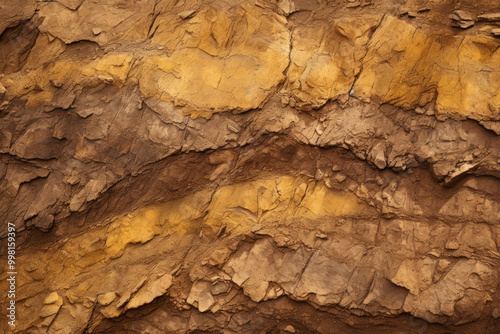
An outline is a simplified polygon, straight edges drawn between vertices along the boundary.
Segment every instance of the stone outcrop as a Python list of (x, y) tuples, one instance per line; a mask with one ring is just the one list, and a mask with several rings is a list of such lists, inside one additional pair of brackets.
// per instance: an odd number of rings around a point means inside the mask
[(465, 29), (469, 28), (473, 26), (475, 22), (475, 17), (470, 13), (466, 11), (460, 10), (458, 10), (453, 13), (450, 17), (453, 21), (455, 21), (456, 26)]
[[(16, 327), (0, 321), (0, 331), (7, 333), (192, 333), (196, 332), (269, 333), (495, 333), (500, 331), (500, 250), (500, 40), (495, 37), (499, 7), (493, 0), (459, 3), (448, 1), (274, 1), (72, 0), (19, 2), (0, 0), (0, 233), (1, 254), (7, 254), (7, 222), (16, 224)], [(8, 286), (6, 270), (0, 275), (2, 291)], [(6, 310), (8, 298), (0, 304)]]

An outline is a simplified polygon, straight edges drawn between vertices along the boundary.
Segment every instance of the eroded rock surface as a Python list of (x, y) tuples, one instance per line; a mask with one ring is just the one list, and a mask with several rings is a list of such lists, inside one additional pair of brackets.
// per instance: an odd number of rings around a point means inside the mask
[[(0, 2), (0, 209), (2, 254), (6, 254), (6, 222), (15, 223), (17, 231), (17, 326), (0, 323), (0, 331), (19, 333), (356, 333), (496, 333), (500, 331), (500, 179), (500, 40), (494, 36), (500, 10), (496, 1), (292, 1), (179, 1), (164, 0), (122, 1), (73, 0)], [(6, 271), (2, 272), (0, 286), (7, 289)]]

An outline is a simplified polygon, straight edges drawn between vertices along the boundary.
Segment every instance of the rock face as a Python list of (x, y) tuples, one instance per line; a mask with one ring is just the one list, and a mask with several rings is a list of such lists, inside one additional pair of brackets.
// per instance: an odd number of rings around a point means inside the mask
[[(16, 226), (16, 326), (0, 321), (0, 331), (6, 333), (416, 333), (500, 333), (500, 40), (495, 37), (500, 9), (495, 1), (363, 1), (236, 0), (232, 1), (112, 0), (0, 1), (0, 244), (2, 264), (8, 262), (8, 222)], [(1, 291), (10, 290), (7, 269), (0, 276)], [(2, 298), (0, 305), (5, 311), (11, 300)]]

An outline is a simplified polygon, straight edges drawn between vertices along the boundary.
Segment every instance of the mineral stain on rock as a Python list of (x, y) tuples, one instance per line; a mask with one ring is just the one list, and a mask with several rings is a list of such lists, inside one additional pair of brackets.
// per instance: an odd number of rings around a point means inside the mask
[[(0, 321), (0, 332), (9, 333), (412, 333), (500, 333), (500, 122), (500, 41), (497, 37), (500, 9), (496, 1), (377, 1), (269, 0), (201, 1), (146, 0), (140, 1), (96, 0), (22, 1), (0, 0), (0, 225), (1, 260), (6, 265), (8, 222), (16, 225), (16, 324)], [(0, 274), (0, 291), (9, 291), (7, 269)], [(2, 298), (0, 308), (7, 309), (10, 300)]]

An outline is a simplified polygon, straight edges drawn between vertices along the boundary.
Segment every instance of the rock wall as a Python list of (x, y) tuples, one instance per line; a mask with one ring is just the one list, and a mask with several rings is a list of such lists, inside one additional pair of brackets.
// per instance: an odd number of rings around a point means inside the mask
[[(0, 242), (2, 269), (0, 285), (2, 293), (9, 289), (7, 262), (7, 223), (16, 225), (16, 324), (11, 327), (3, 316), (0, 332), (11, 333), (500, 333), (500, 67), (500, 7), (496, 1), (336, 0), (228, 0), (224, 1), (172, 0), (93, 0), (25, 1), (0, 0)], [(4, 295), (0, 307), (5, 314), (9, 301)]]

